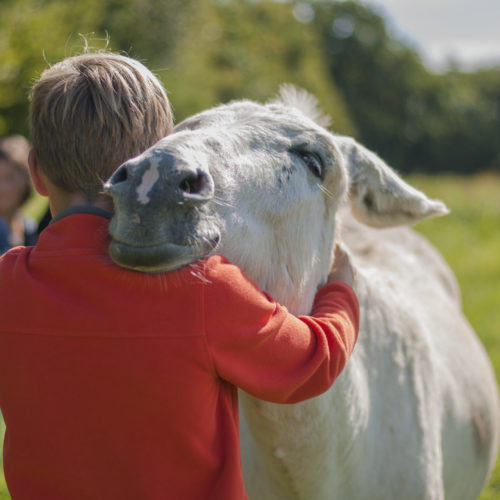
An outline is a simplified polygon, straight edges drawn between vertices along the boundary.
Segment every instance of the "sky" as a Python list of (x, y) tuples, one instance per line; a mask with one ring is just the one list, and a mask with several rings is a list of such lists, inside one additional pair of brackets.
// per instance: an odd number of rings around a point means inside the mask
[(426, 64), (433, 69), (438, 70), (445, 69), (451, 59), (459, 63), (459, 67), (465, 70), (471, 70), (500, 63), (500, 0), (366, 0), (366, 4), (374, 4), (388, 20), (392, 29), (396, 30), (398, 37), (410, 42), (421, 54)]

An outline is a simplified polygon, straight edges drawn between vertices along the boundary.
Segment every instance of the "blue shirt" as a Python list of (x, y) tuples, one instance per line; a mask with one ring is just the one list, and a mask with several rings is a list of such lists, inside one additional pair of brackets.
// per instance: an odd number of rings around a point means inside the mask
[(0, 217), (0, 254), (6, 252), (9, 248), (8, 236), (9, 232), (8, 227), (4, 220)]

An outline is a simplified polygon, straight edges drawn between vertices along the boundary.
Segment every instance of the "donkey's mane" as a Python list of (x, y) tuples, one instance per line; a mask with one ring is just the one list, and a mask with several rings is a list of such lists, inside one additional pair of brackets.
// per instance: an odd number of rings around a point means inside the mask
[(321, 126), (327, 128), (331, 122), (331, 118), (320, 109), (318, 101), (316, 97), (305, 90), (290, 84), (281, 84), (278, 96), (271, 100), (270, 103), (276, 104), (280, 104), (297, 109), (316, 123)]

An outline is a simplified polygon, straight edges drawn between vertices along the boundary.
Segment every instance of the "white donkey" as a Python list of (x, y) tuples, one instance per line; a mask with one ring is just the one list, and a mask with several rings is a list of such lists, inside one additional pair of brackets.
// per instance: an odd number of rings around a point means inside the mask
[(111, 224), (111, 255), (117, 263), (137, 270), (154, 271), (171, 269), (189, 263), (209, 252), (220, 252), (237, 264), (264, 289), (296, 314), (309, 313), (317, 287), (324, 282), (332, 263), (334, 243), (341, 242), (348, 248), (357, 273), (356, 291), (361, 307), (361, 325), (358, 343), (343, 373), (326, 394), (296, 405), (269, 404), (241, 393), (241, 436), (245, 483), (250, 499), (353, 500), (465, 500), (477, 498), (494, 464), (498, 441), (499, 409), (497, 387), (488, 358), (461, 310), (460, 295), (454, 276), (436, 250), (423, 238), (407, 227), (421, 219), (447, 213), (446, 207), (406, 184), (379, 158), (349, 138), (333, 135), (322, 127), (311, 96), (289, 87), (282, 90), (281, 99), (263, 106), (246, 100), (210, 109), (181, 123), (174, 133), (120, 168), (105, 186), (115, 200), (116, 214)]

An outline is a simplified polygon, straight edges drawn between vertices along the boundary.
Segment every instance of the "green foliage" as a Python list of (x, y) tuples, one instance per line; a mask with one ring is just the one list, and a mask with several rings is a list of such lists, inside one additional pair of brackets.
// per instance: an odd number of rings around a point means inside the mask
[[(86, 45), (99, 49), (109, 46), (111, 50), (123, 51), (145, 62), (163, 81), (173, 102), (177, 117), (182, 118), (218, 103), (244, 97), (262, 100), (274, 95), (282, 82), (296, 83), (316, 94), (327, 112), (332, 115), (334, 129), (344, 133), (353, 133), (354, 129), (347, 110), (327, 72), (322, 50), (312, 26), (299, 23), (292, 15), (291, 5), (272, 2), (253, 3), (240, 0), (221, 2), (185, 0), (75, 0), (71, 2), (56, 0), (18, 0), (0, 3), (0, 49), (4, 55), (0, 63), (0, 135), (17, 132), (27, 135), (28, 92), (32, 82), (48, 64), (82, 51)], [(86, 35), (88, 41), (78, 34)]]
[(180, 40), (189, 35), (189, 19), (193, 14), (196, 4), (195, 0), (99, 0), (101, 12), (96, 22), (96, 32), (109, 34), (111, 45), (116, 49), (124, 51), (130, 55), (144, 61), (152, 69), (159, 69), (172, 54)]
[(200, 4), (196, 18), (192, 20), (190, 32), (198, 35), (183, 40), (178, 49), (175, 60), (166, 78), (166, 86), (170, 91), (176, 114), (179, 119), (213, 105), (239, 98), (247, 98), (262, 101), (276, 94), (280, 84), (286, 82), (295, 84), (315, 94), (326, 112), (331, 115), (334, 129), (344, 133), (353, 133), (354, 129), (347, 110), (327, 72), (322, 49), (311, 25), (299, 23), (293, 16), (291, 5), (272, 2), (255, 3), (238, 0), (224, 3), (216, 2)]
[(472, 75), (455, 71), (440, 75), (430, 73), (413, 50), (390, 35), (382, 18), (376, 11), (358, 2), (316, 2), (316, 25), (321, 33), (332, 77), (342, 92), (359, 132), (359, 139), (403, 172), (418, 170), (431, 173), (444, 172), (469, 173), (486, 168), (500, 168), (500, 142), (497, 137), (500, 124), (500, 71), (478, 72)]
[(73, 49), (68, 45), (75, 34), (90, 32), (100, 9), (100, 0), (93, 0), (70, 2), (42, 2), (35, 0), (18, 0), (0, 3), (0, 50), (2, 57), (0, 64), (0, 134), (17, 132), (27, 135), (27, 97), (31, 83), (47, 65), (46, 61), (54, 62), (60, 59)]
[(82, 51), (86, 43), (79, 34), (87, 35), (89, 46), (123, 51), (143, 61), (158, 74), (168, 90), (178, 120), (211, 106), (237, 98), (265, 100), (274, 95), (282, 82), (289, 82), (305, 88), (316, 95), (325, 111), (332, 117), (333, 131), (353, 135), (401, 171), (472, 173), (481, 169), (500, 169), (500, 69), (465, 74), (455, 70), (439, 75), (428, 71), (415, 51), (389, 34), (384, 20), (378, 12), (359, 1), (181, 0), (5, 0), (0, 3), (0, 133), (28, 133), (27, 115), (28, 109), (27, 97), (31, 83), (48, 64)]
[(359, 130), (361, 141), (370, 147), (376, 149), (379, 154), (400, 168), (404, 163), (415, 132), (409, 103), (415, 94), (416, 83), (422, 80), (426, 72), (415, 53), (408, 48), (392, 39), (387, 32), (383, 19), (372, 10), (355, 2), (331, 3), (320, 3), (316, 8), (316, 23), (323, 37), (324, 48), (328, 56), (329, 68), (333, 77), (343, 94)]
[(195, 0), (74, 0), (70, 2), (59, 0), (11, 0), (0, 3), (0, 87), (0, 135), (11, 133), (28, 134), (28, 95), (31, 84), (48, 65), (70, 55), (81, 53), (87, 46), (91, 49), (108, 49), (125, 52), (143, 61), (153, 70), (162, 68), (177, 43), (184, 35), (185, 19), (189, 18), (190, 10)]
[[(436, 90), (440, 97), (438, 112), (441, 119), (441, 129), (436, 131), (434, 142), (429, 136), (427, 141), (434, 146), (429, 151), (430, 157), (435, 164), (437, 170), (449, 170), (458, 173), (469, 173), (482, 167), (500, 169), (500, 143), (499, 139), (500, 119), (500, 69), (495, 69), (479, 71), (470, 74), (451, 71), (439, 78), (439, 86)], [(441, 168), (447, 164), (452, 168)]]

